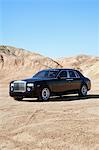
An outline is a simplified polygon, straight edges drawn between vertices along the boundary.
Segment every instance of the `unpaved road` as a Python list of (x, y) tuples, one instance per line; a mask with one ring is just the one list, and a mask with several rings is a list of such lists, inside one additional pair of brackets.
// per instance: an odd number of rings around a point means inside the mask
[(84, 99), (80, 99), (79, 100), (77, 96), (66, 96), (62, 98), (58, 98), (52, 99), (48, 102), (38, 102), (32, 99), (33, 100), (28, 100), (26, 99), (21, 102), (15, 101), (11, 98), (8, 95), (8, 89), (6, 85), (1, 83), (0, 90), (0, 150), (30, 150), (34, 149), (39, 150), (99, 150), (99, 101), (98, 88), (98, 84), (96, 81), (96, 84), (95, 91), (91, 91), (90, 95)]

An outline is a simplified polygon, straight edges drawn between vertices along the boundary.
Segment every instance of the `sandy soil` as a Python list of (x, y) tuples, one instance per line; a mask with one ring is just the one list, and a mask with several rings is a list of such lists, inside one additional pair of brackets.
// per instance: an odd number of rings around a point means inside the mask
[(94, 87), (87, 97), (83, 99), (78, 97), (74, 95), (70, 96), (65, 96), (62, 98), (56, 98), (52, 99), (51, 98), (49, 102), (38, 102), (34, 99), (24, 99), (23, 101), (19, 102), (14, 100), (8, 96), (8, 86), (0, 81), (0, 150), (33, 150), (31, 149), (42, 150), (99, 150), (99, 101), (98, 82), (94, 82)]

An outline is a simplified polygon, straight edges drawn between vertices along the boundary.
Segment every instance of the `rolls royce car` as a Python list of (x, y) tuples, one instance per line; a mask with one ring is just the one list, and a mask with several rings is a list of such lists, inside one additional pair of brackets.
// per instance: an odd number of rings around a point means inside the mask
[(22, 80), (17, 80), (10, 82), (9, 92), (11, 97), (12, 97), (16, 100), (21, 100), (24, 98), (37, 98), (42, 101), (47, 101), (50, 97), (51, 96), (59, 96), (67, 94), (73, 94), (78, 93), (79, 96), (86, 96), (88, 91), (91, 89), (91, 83), (90, 79), (89, 79), (83, 75), (80, 71), (73, 69), (46, 69), (48, 70), (44, 70), (40, 71), (31, 78), (26, 79)]

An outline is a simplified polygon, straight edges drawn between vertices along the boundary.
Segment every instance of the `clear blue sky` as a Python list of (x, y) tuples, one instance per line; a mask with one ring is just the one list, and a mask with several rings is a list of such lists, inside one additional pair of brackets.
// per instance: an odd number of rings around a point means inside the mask
[(24, 48), (28, 50), (32, 50), (36, 52), (38, 52), (46, 56), (53, 57), (60, 57), (71, 56), (80, 54), (99, 55), (99, 1), (97, 0), (0, 0), (0, 44), (13, 46), (21, 48)]

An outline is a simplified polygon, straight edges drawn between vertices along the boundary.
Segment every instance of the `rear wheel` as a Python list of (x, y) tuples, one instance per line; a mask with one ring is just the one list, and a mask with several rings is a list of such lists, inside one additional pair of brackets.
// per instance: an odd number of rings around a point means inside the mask
[(44, 101), (48, 101), (49, 97), (50, 99), (50, 93), (51, 95), (49, 88), (47, 87), (43, 87), (40, 91), (39, 96), (39, 100)]
[(79, 96), (86, 96), (88, 91), (87, 87), (84, 83), (81, 87), (80, 91), (79, 92)]

